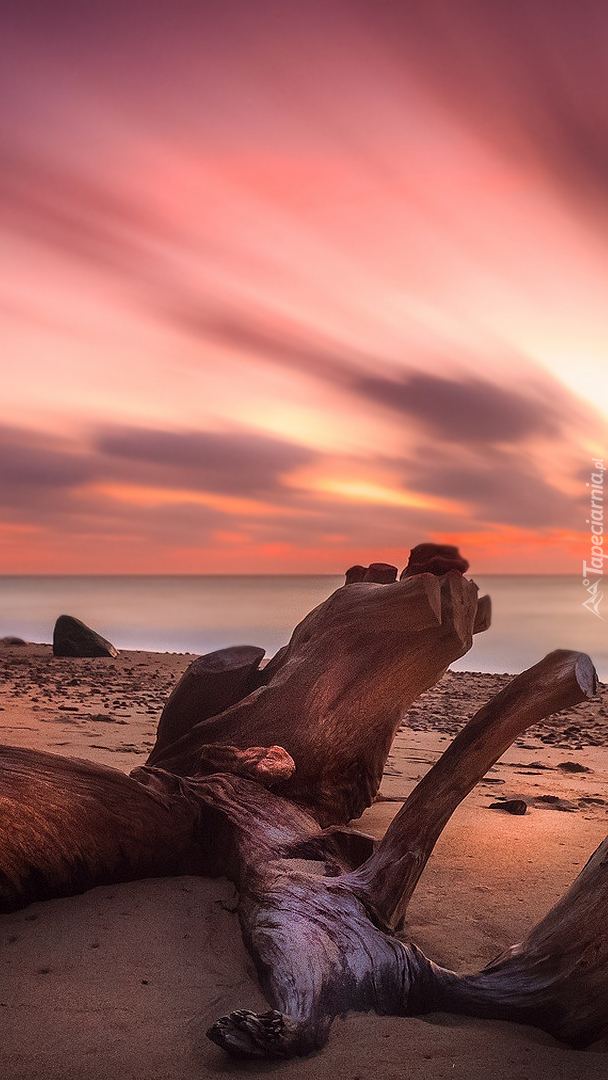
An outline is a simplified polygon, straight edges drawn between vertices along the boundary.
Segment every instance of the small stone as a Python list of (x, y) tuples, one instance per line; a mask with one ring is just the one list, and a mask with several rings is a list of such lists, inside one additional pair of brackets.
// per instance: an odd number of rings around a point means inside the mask
[(510, 814), (518, 816), (523, 816), (527, 811), (527, 803), (522, 799), (512, 799), (490, 804), (489, 808), (502, 810)]

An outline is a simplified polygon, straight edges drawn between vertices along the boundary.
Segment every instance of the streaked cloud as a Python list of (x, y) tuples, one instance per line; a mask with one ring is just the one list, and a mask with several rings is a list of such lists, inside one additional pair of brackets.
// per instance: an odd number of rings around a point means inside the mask
[[(310, 462), (316, 456), (309, 450), (296, 444), (251, 432), (180, 432), (130, 428), (117, 428), (100, 434), (96, 441), (96, 449), (104, 458), (120, 459), (122, 476), (125, 471), (157, 485), (164, 481), (167, 485), (203, 491), (252, 496), (260, 495), (281, 486), (281, 477), (294, 468)], [(138, 466), (150, 467), (145, 474)]]
[(580, 529), (584, 496), (582, 490), (575, 499), (543, 476), (526, 455), (515, 450), (483, 453), (474, 464), (457, 464), (446, 460), (440, 469), (431, 466), (410, 470), (408, 482), (426, 493), (461, 500), (469, 509), (469, 520), (478, 524), (499, 523), (528, 529), (533, 533), (558, 527)]
[(25, 488), (30, 499), (32, 488), (70, 489), (90, 480), (94, 472), (91, 462), (83, 455), (77, 453), (68, 441), (9, 426), (0, 426), (0, 499), (4, 491)]
[(434, 436), (449, 443), (515, 443), (532, 434), (556, 435), (560, 431), (554, 411), (530, 394), (525, 395), (509, 388), (478, 379), (469, 378), (459, 381), (435, 375), (416, 374), (400, 380), (383, 378), (365, 377), (356, 381), (356, 389), (361, 395), (426, 425)]

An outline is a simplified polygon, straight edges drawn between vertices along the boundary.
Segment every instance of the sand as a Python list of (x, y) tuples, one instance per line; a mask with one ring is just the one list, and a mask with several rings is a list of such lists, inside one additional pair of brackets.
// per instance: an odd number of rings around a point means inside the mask
[[(16, 914), (0, 916), (0, 1077), (4, 1080), (157, 1080), (246, 1074), (398, 1080), (407, 1077), (518, 1080), (606, 1078), (608, 1057), (598, 1049), (574, 1052), (532, 1027), (439, 1014), (410, 1019), (355, 1015), (336, 1022), (328, 1045), (319, 1055), (286, 1063), (234, 1063), (205, 1038), (206, 1027), (219, 1016), (237, 1007), (266, 1007), (234, 913), (235, 890), (227, 881), (184, 877), (97, 888), (82, 896), (33, 905)], [(463, 971), (481, 966), (507, 945), (520, 939), (567, 887), (608, 830), (608, 689), (597, 700), (545, 722), (518, 741), (453, 815), (422, 878), (410, 908), (408, 934), (433, 959)], [(0, 653), (2, 742), (93, 759), (126, 771), (146, 759), (163, 703), (192, 656), (125, 652), (116, 660), (55, 660), (48, 645), (4, 647)], [(434, 761), (463, 721), (507, 680), (507, 676), (451, 673), (415, 704), (394, 743), (378, 800), (363, 816), (359, 824), (379, 837), (414, 784)], [(534, 804), (522, 818), (488, 807), (500, 797), (524, 797)]]

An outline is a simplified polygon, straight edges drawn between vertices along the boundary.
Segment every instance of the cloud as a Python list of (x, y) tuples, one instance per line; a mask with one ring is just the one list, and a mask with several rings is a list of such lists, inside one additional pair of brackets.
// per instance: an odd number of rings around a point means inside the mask
[[(252, 497), (278, 492), (282, 487), (282, 477), (297, 467), (312, 463), (318, 457), (313, 451), (288, 441), (249, 431), (221, 432), (197, 431), (176, 432), (163, 430), (118, 427), (100, 432), (95, 441), (96, 451), (104, 458), (106, 467), (114, 476), (121, 475), (140, 482), (146, 478), (153, 485)], [(115, 468), (115, 458), (121, 462), (120, 471)]]
[(174, 233), (153, 212), (148, 212), (123, 193), (116, 193), (111, 179), (95, 181), (82, 170), (28, 152), (6, 141), (0, 147), (0, 220), (4, 228), (43, 244), (72, 258), (115, 275), (147, 283), (157, 281), (150, 265), (158, 260), (153, 253), (155, 245), (175, 239)]
[[(80, 489), (109, 484), (192, 493), (210, 493), (255, 498), (272, 498), (289, 501), (298, 497), (297, 489), (283, 487), (283, 477), (296, 468), (313, 464), (320, 458), (314, 451), (283, 439), (246, 430), (225, 432), (207, 431), (175, 431), (116, 426), (97, 431), (90, 439), (78, 442), (7, 425), (0, 427), (0, 497), (6, 505), (37, 505), (47, 497), (62, 505)], [(190, 509), (182, 511), (188, 515), (196, 511)]]
[[(81, 497), (72, 506), (71, 531), (80, 531), (102, 538), (118, 538), (122, 536), (144, 545), (151, 543), (163, 546), (198, 546), (202, 548), (211, 543), (215, 530), (230, 527), (233, 520), (230, 515), (204, 505), (178, 502), (167, 505), (145, 506), (135, 505), (127, 500), (118, 501), (97, 492), (87, 497)], [(66, 526), (58, 518), (57, 527), (61, 530)]]
[[(554, 527), (573, 528), (580, 526), (580, 502), (557, 488), (541, 475), (527, 456), (517, 451), (493, 450), (480, 456), (474, 464), (456, 464), (447, 456), (440, 462), (435, 461), (426, 466), (414, 463), (408, 468), (406, 486), (438, 496), (461, 500), (471, 508), (471, 521), (483, 524), (490, 522), (519, 526), (534, 530), (541, 530)], [(419, 461), (424, 461), (426, 455), (421, 453)]]
[(466, 0), (457, 6), (446, 0), (428, 0), (424, 5), (398, 4), (375, 5), (368, 0), (353, 0), (357, 13), (384, 51), (387, 59), (416, 76), (451, 114), (467, 122), (501, 153), (521, 162), (524, 157), (540, 164), (555, 183), (586, 215), (602, 202), (605, 210), (608, 193), (608, 125), (604, 105), (608, 91), (608, 73), (605, 61), (605, 43), (608, 32), (608, 11), (602, 0), (591, 0), (582, 8), (557, 0), (513, 0), (489, 5), (485, 0)]
[(236, 312), (214, 315), (185, 309), (173, 315), (182, 328), (252, 356), (303, 374), (358, 398), (365, 404), (377, 405), (424, 425), (442, 440), (476, 444), (487, 443), (517, 442), (536, 434), (559, 436), (561, 419), (555, 385), (549, 395), (545, 385), (542, 395), (525, 385), (520, 391), (476, 377), (453, 378), (414, 371), (398, 376), (376, 374), (379, 366), (388, 367), (387, 359), (344, 351), (324, 349), (305, 337), (304, 333), (278, 326), (264, 326)]
[(556, 417), (545, 401), (543, 407), (537, 399), (477, 378), (467, 378), (460, 381), (435, 375), (415, 374), (400, 380), (369, 376), (355, 380), (355, 388), (361, 396), (407, 416), (422, 423), (444, 441), (465, 443), (514, 443), (538, 433), (556, 435), (559, 429)]
[[(384, 456), (366, 462), (366, 468), (394, 478), (393, 490), (403, 489), (449, 500), (463, 507), (455, 511), (352, 501), (314, 490), (315, 477), (330, 474), (334, 465), (356, 478), (362, 463), (356, 458), (328, 459), (289, 442), (247, 431), (219, 432), (181, 432), (114, 426), (78, 443), (11, 427), (0, 428), (1, 499), (4, 522), (42, 529), (39, 535), (84, 545), (91, 559), (96, 551), (102, 561), (105, 543), (124, 544), (131, 560), (136, 551), (188, 549), (195, 551), (218, 545), (217, 534), (225, 533), (227, 546), (240, 543), (249, 551), (270, 543), (290, 546), (296, 566), (298, 549), (325, 551), (330, 564), (333, 550), (399, 551), (436, 534), (472, 534), (503, 523), (541, 535), (551, 528), (576, 528), (580, 521), (578, 502), (554, 487), (519, 446), (495, 448), (473, 442), (462, 449), (428, 436), (413, 457)], [(207, 492), (243, 498), (239, 513), (197, 500)], [(314, 485), (288, 486), (283, 482), (287, 471), (305, 464)], [(255, 513), (255, 501), (264, 502), (264, 513)]]
[(169, 505), (138, 505), (127, 499), (116, 499), (96, 487), (113, 477), (108, 462), (91, 447), (26, 429), (3, 426), (0, 430), (0, 503), (4, 522), (37, 527), (73, 539), (78, 537), (101, 544), (110, 539), (178, 545), (184, 542), (203, 545), (210, 542), (214, 531), (232, 522), (231, 516), (217, 509), (198, 504), (176, 501)]
[(276, 325), (270, 326), (256, 321), (242, 312), (234, 311), (216, 312), (206, 311), (195, 305), (185, 305), (169, 310), (168, 315), (180, 328), (196, 336), (215, 341), (231, 350), (239, 351), (250, 356), (255, 356), (288, 368), (301, 371), (310, 376), (339, 386), (348, 387), (353, 385), (354, 375), (352, 360), (365, 363), (366, 357), (354, 357), (346, 350), (333, 350), (319, 346), (311, 337), (307, 338), (306, 330), (290, 329)]
[(78, 453), (65, 441), (26, 430), (4, 425), (0, 427), (0, 499), (6, 499), (10, 493), (21, 492), (21, 500), (30, 500), (35, 497), (34, 489), (69, 490), (92, 479), (96, 472), (94, 463), (85, 456)]
[(449, 515), (408, 508), (399, 508), (377, 504), (350, 503), (308, 494), (300, 505), (301, 515), (289, 516), (279, 513), (256, 519), (243, 517), (240, 523), (255, 543), (274, 542), (292, 543), (297, 547), (322, 547), (326, 544), (379, 550), (400, 547), (405, 552), (409, 547), (430, 537), (430, 530), (471, 530), (471, 520)]

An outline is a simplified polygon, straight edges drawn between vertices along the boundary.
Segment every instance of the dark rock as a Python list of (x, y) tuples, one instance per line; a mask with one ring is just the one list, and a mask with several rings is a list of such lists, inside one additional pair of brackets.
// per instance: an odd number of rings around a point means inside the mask
[(108, 641), (81, 621), (69, 615), (60, 615), (56, 622), (53, 634), (53, 654), (57, 657), (109, 657), (114, 658), (118, 656), (118, 650)]
[(367, 571), (366, 567), (358, 565), (354, 565), (347, 570), (345, 574), (345, 583), (346, 585), (357, 582), (363, 581)]
[(388, 584), (397, 580), (397, 575), (398, 571), (396, 567), (392, 565), (384, 563), (372, 563), (366, 571), (363, 580), (367, 582), (384, 583)]
[(28, 643), (23, 639), (19, 637), (15, 636), (4, 636), (0, 641), (0, 646), (24, 646)]
[(258, 667), (265, 654), (265, 649), (252, 646), (234, 646), (209, 653), (194, 660), (187, 669), (173, 690), (162, 712), (157, 733), (157, 741), (149, 759), (152, 764), (158, 752), (188, 732), (196, 724), (220, 713), (251, 693), (260, 683), (257, 679)]
[(567, 761), (565, 762), (559, 763), (557, 767), (565, 772), (572, 773), (591, 773), (593, 770), (579, 763), (571, 761)]
[(432, 543), (424, 543), (418, 545), (411, 550), (407, 565), (401, 574), (401, 579), (421, 573), (430, 573), (440, 576), (453, 569), (465, 574), (469, 567), (469, 563), (461, 556), (457, 547), (452, 545), (440, 545)]
[(511, 799), (490, 804), (489, 808), (502, 810), (512, 815), (523, 816), (527, 811), (527, 804), (525, 800), (521, 799)]
[(102, 723), (109, 723), (125, 725), (127, 722), (123, 720), (117, 720), (112, 716), (105, 714), (94, 714), (86, 714), (83, 718), (95, 724)]

